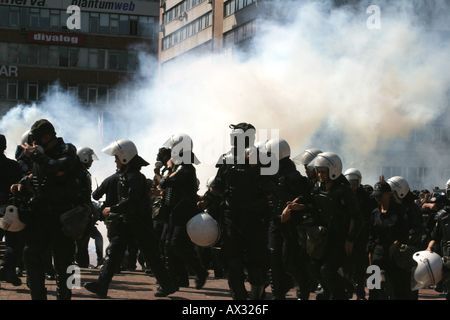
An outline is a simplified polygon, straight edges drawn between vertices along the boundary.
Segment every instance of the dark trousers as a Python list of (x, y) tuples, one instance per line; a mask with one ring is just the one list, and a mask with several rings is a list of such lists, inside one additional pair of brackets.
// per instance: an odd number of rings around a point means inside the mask
[(345, 251), (345, 239), (335, 238), (329, 238), (325, 255), (323, 259), (319, 260), (311, 259), (315, 276), (322, 286), (325, 292), (330, 294), (332, 299), (337, 300), (342, 300), (349, 299), (346, 290), (350, 282), (338, 273), (338, 270), (348, 264), (349, 259)]
[(311, 278), (307, 271), (309, 257), (306, 251), (301, 247), (297, 230), (296, 225), (292, 223), (281, 223), (280, 218), (271, 220), (269, 227), (269, 247), (271, 256), (270, 261), (270, 271), (272, 290), (275, 298), (283, 298), (285, 294), (290, 289), (293, 280), (298, 284), (300, 291), (301, 300), (308, 300), (311, 288)]
[(232, 212), (225, 210), (223, 221), (223, 242), (221, 252), (224, 263), (227, 270), (229, 287), (233, 298), (237, 300), (247, 299), (247, 292), (244, 285), (245, 280), (244, 267), (246, 267), (248, 274), (248, 280), (252, 287), (264, 287), (266, 278), (269, 258), (269, 254), (267, 248), (268, 239), (267, 232), (267, 227), (262, 215)]
[(2, 229), (0, 229), (0, 239), (5, 238), (5, 252), (2, 264), (3, 269), (5, 274), (15, 274), (15, 268), (19, 265), (22, 258), (22, 254), (21, 250), (23, 247), (21, 244), (23, 231), (15, 232), (5, 231)]
[[(372, 265), (376, 265), (380, 267), (380, 269), (385, 271), (385, 275), (389, 280), (392, 286), (392, 290), (394, 295), (394, 300), (411, 300), (413, 297), (412, 292), (410, 286), (411, 276), (411, 272), (402, 269), (395, 264), (394, 260), (390, 259), (387, 252), (389, 248), (382, 248), (381, 246), (377, 245), (372, 256)], [(369, 290), (369, 300), (376, 300), (380, 299), (380, 294), (378, 289)]]
[(65, 211), (57, 212), (50, 209), (44, 210), (39, 208), (34, 211), (34, 217), (24, 230), (25, 242), (23, 257), (27, 272), (27, 281), (29, 286), (32, 299), (43, 300), (47, 299), (45, 284), (45, 275), (46, 271), (45, 266), (44, 257), (46, 250), (50, 247), (53, 253), (56, 274), (57, 298), (63, 300), (67, 300), (71, 299), (71, 290), (67, 285), (67, 280), (72, 274), (68, 272), (68, 267), (74, 264), (75, 242), (72, 238), (63, 233), (59, 215)]
[(119, 268), (128, 245), (131, 241), (135, 240), (144, 259), (148, 267), (150, 267), (156, 279), (163, 288), (172, 286), (163, 262), (159, 253), (159, 238), (153, 229), (151, 220), (144, 217), (138, 217), (133, 214), (129, 214), (124, 218), (120, 218), (116, 230), (116, 234), (110, 239), (110, 243), (106, 250), (106, 255), (105, 260), (98, 282), (103, 286), (108, 287), (115, 273)]
[(186, 267), (198, 276), (203, 276), (207, 271), (202, 265), (194, 249), (194, 245), (187, 234), (186, 223), (183, 221), (173, 221), (173, 214), (171, 214), (169, 218), (169, 223), (164, 226), (162, 237), (165, 244), (164, 249), (165, 253), (166, 265), (173, 282), (181, 284), (184, 283), (187, 275), (186, 271)]

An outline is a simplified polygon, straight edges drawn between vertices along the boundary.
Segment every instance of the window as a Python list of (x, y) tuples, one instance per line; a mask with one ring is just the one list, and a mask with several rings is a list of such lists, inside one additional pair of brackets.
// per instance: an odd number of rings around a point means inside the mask
[(52, 66), (57, 66), (58, 64), (58, 56), (59, 58), (58, 46), (50, 46), (49, 55), (49, 65)]
[(117, 100), (117, 89), (112, 87), (110, 87), (109, 89), (108, 87), (107, 102), (110, 103), (115, 103)]
[(113, 34), (117, 34), (119, 31), (119, 16), (116, 14), (111, 14), (110, 17), (110, 33)]
[(25, 100), (29, 97), (27, 97), (27, 92), (26, 81), (22, 80), (20, 80), (18, 81), (17, 92), (17, 99), (20, 100)]
[(62, 46), (60, 46), (59, 49), (59, 66), (62, 67), (68, 67), (69, 61), (69, 52), (68, 47)]
[(13, 27), (19, 27), (19, 8), (17, 7), (10, 7), (10, 26)]
[(80, 83), (79, 85), (78, 83), (78, 94), (79, 100), (83, 102), (87, 102), (87, 85), (85, 84)]
[[(2, 6), (4, 5), (0, 6), (0, 27), (8, 27), (9, 25), (9, 7), (7, 6)], [(6, 93), (4, 94), (6, 95)], [(6, 96), (4, 97), (6, 98)]]
[(117, 51), (110, 50), (109, 53), (109, 69), (117, 69), (118, 67), (118, 56)]
[(90, 13), (90, 32), (94, 32), (95, 33), (99, 32), (99, 13)]
[(98, 50), (98, 68), (103, 70), (106, 69), (106, 50)]
[(30, 27), (33, 28), (39, 28), (39, 9), (33, 8), (31, 8), (30, 11)]
[(59, 29), (59, 21), (60, 17), (59, 16), (59, 10), (51, 10), (50, 15), (50, 29)]
[(128, 52), (126, 51), (119, 51), (118, 54), (118, 69), (121, 70), (127, 70), (127, 60)]
[(132, 35), (137, 35), (138, 33), (138, 17), (136, 16), (130, 16), (129, 19), (130, 19), (129, 23), (130, 25), (130, 29), (129, 34)]
[(39, 81), (38, 86), (38, 99), (44, 95), (48, 93), (48, 82), (44, 81)]
[(0, 63), (8, 63), (8, 44), (3, 42), (0, 42)]
[(119, 34), (122, 35), (128, 35), (129, 33), (129, 20), (127, 15), (120, 15), (119, 24)]
[(106, 34), (109, 33), (109, 22), (110, 22), (109, 18), (109, 14), (100, 14), (100, 33)]
[(70, 48), (69, 53), (69, 67), (77, 67), (78, 65), (78, 48)]
[(128, 70), (133, 71), (137, 70), (137, 53), (135, 52), (129, 52), (128, 55)]
[(30, 17), (30, 12), (29, 8), (20, 8), (20, 12), (19, 17), (20, 27), (29, 27)]
[(8, 93), (7, 99), (10, 100), (17, 100), (17, 81), (13, 81), (9, 80), (8, 83)]
[(30, 57), (29, 64), (32, 65), (37, 65), (39, 62), (39, 46), (37, 45), (31, 45), (29, 49)]
[(89, 49), (89, 68), (93, 69), (97, 69), (98, 67), (98, 49)]
[(97, 102), (100, 102), (100, 98), (102, 100), (106, 100), (107, 98), (107, 86), (105, 85), (99, 85), (97, 91), (97, 98), (98, 96)]
[(66, 10), (60, 10), (60, 23), (61, 29), (67, 27), (67, 20), (71, 15), (66, 12)]
[(87, 48), (79, 48), (78, 57), (78, 67), (81, 68), (87, 68), (89, 63), (89, 49)]
[(69, 83), (68, 86), (68, 92), (70, 95), (77, 96), (78, 92), (78, 87), (76, 83)]
[(95, 86), (90, 86), (88, 89), (88, 103), (91, 103), (96, 104), (97, 102), (97, 87)]
[(16, 43), (9, 43), (8, 46), (8, 59), (9, 63), (18, 63), (19, 49), (19, 45)]
[(82, 10), (81, 14), (80, 19), (81, 24), (80, 27), (81, 28), (80, 31), (83, 32), (89, 32), (89, 28), (90, 22), (89, 13), (87, 12), (83, 12)]
[(41, 65), (45, 65), (45, 66), (49, 64), (49, 47), (46, 45), (40, 45), (39, 48), (39, 64)]
[(153, 19), (154, 18), (143, 17), (139, 17), (138, 32), (138, 34), (136, 35), (143, 37), (151, 37), (150, 25), (149, 24), (149, 19)]
[(50, 10), (48, 9), (40, 9), (40, 28), (45, 29), (49, 29), (50, 27)]
[(20, 44), (19, 49), (19, 56), (18, 63), (21, 64), (28, 64), (29, 51), (29, 47), (28, 44)]
[(36, 82), (29, 81), (28, 84), (28, 100), (35, 101), (39, 100), (38, 99), (38, 83)]
[(7, 96), (7, 93), (8, 83), (6, 79), (0, 79), (0, 100), (6, 100)]

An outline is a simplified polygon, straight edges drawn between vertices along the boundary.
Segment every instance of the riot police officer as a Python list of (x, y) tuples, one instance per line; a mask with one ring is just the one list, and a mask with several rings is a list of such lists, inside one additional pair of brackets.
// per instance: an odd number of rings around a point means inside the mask
[(240, 123), (236, 125), (229, 125), (232, 130), (230, 137), (232, 149), (221, 157), (216, 166), (218, 170), (215, 178), (210, 187), (203, 196), (199, 204), (200, 208), (204, 209), (213, 203), (215, 197), (223, 192), (224, 208), (222, 226), (223, 230), (222, 255), (228, 275), (228, 281), (232, 298), (238, 300), (246, 300), (249, 296), (244, 284), (246, 278), (243, 270), (245, 266), (248, 273), (248, 280), (251, 285), (251, 299), (261, 299), (265, 288), (266, 262), (268, 257), (267, 246), (267, 221), (268, 207), (267, 198), (271, 196), (275, 186), (268, 176), (261, 174), (261, 166), (254, 154), (246, 151), (253, 147), (255, 139), (255, 129), (253, 125), (246, 123)]
[[(311, 188), (308, 179), (300, 174), (296, 169), (294, 162), (290, 158), (290, 145), (283, 139), (273, 139), (266, 142), (265, 147), (266, 152), (276, 154), (276, 161), (279, 161), (279, 170), (273, 177), (276, 184), (276, 188), (274, 194), (269, 200), (271, 211), (269, 230), (270, 268), (270, 278), (274, 299), (285, 299), (286, 292), (289, 291), (292, 285), (292, 278), (299, 286), (299, 299), (308, 300), (311, 286), (309, 276), (306, 270), (309, 258), (304, 247), (301, 244), (297, 228), (303, 220), (303, 215), (308, 211), (308, 207), (311, 203)], [(287, 205), (293, 210), (285, 211)]]
[(350, 168), (345, 171), (344, 176), (350, 183), (350, 187), (354, 192), (361, 210), (364, 223), (354, 241), (353, 252), (350, 257), (350, 265), (344, 270), (350, 273), (349, 279), (352, 279), (356, 287), (356, 295), (358, 300), (366, 300), (365, 293), (366, 272), (369, 262), (366, 250), (367, 246), (368, 238), (370, 215), (377, 205), (375, 199), (371, 198), (370, 195), (362, 185), (362, 175), (359, 169), (354, 168)]
[[(21, 178), (22, 178), (21, 171), (19, 164), (14, 160), (7, 158), (4, 153), (7, 147), (6, 138), (4, 135), (0, 135), (0, 209), (1, 211), (5, 210), (8, 205), (11, 196), (10, 189), (13, 184), (18, 183)], [(4, 260), (0, 272), (0, 280), (9, 282), (18, 287), (22, 283), (15, 273), (15, 269), (19, 258), (21, 257), (20, 246), (20, 234), (16, 232), (6, 231), (0, 229), (0, 240), (5, 235), (5, 251)]]
[[(25, 239), (25, 245), (23, 255), (27, 273), (27, 279), (32, 299), (47, 299), (45, 284), (45, 273), (43, 259), (43, 255), (48, 246), (52, 248), (56, 273), (57, 299), (71, 299), (71, 290), (67, 285), (67, 280), (69, 276), (67, 272), (68, 267), (73, 264), (75, 245), (74, 239), (63, 232), (60, 219), (61, 215), (80, 205), (79, 189), (77, 180), (78, 172), (76, 147), (69, 143), (65, 143), (63, 139), (57, 137), (53, 126), (47, 119), (42, 119), (35, 122), (31, 128), (28, 143), (23, 144), (24, 155), (32, 160), (33, 164), (30, 178), (22, 179), (20, 184), (12, 187), (13, 193), (28, 190), (30, 186), (33, 193), (31, 203), (31, 214), (27, 215), (26, 222), (27, 226), (24, 233)], [(43, 148), (43, 153), (39, 151), (39, 145)]]
[[(89, 170), (92, 165), (94, 160), (98, 160), (98, 158), (93, 150), (88, 147), (80, 147), (77, 151), (80, 169), (79, 175), (80, 187), (80, 194), (83, 203), (89, 207), (91, 212), (91, 219), (89, 224), (84, 233), (82, 238), (76, 241), (77, 245), (76, 261), (78, 266), (87, 268), (89, 265), (89, 261), (88, 244), (91, 236), (96, 229), (95, 224), (98, 219), (98, 215), (92, 204), (91, 196), (92, 190), (92, 179)], [(103, 246), (101, 234), (97, 230), (96, 235), (100, 235), (100, 242), (96, 240), (96, 247), (100, 246), (97, 250), (97, 255), (98, 263), (102, 263), (102, 246)]]
[(320, 282), (323, 287), (323, 293), (316, 298), (348, 299), (345, 289), (347, 285), (346, 281), (337, 271), (346, 264), (353, 250), (353, 243), (357, 234), (362, 224), (362, 218), (357, 200), (346, 179), (342, 174), (342, 162), (338, 155), (332, 152), (325, 152), (318, 155), (314, 161), (314, 166), (319, 179), (316, 183), (313, 190), (313, 195), (318, 212), (318, 219), (321, 225), (327, 228), (328, 240), (323, 260), (319, 263), (320, 267)]
[(86, 289), (102, 297), (106, 297), (110, 283), (121, 262), (127, 246), (131, 238), (135, 239), (147, 264), (151, 268), (159, 286), (155, 296), (162, 297), (169, 295), (175, 291), (158, 251), (159, 240), (152, 226), (146, 177), (140, 172), (142, 166), (147, 166), (148, 162), (141, 158), (134, 143), (126, 138), (114, 142), (102, 150), (109, 155), (114, 156), (117, 168), (121, 172), (118, 184), (118, 203), (110, 207), (105, 207), (102, 213), (107, 219), (112, 213), (116, 215), (116, 224), (106, 252), (105, 261), (97, 282), (93, 282), (85, 284)]
[(184, 277), (178, 280), (179, 274), (183, 274), (178, 268), (187, 268), (194, 272), (196, 276), (196, 289), (201, 289), (205, 283), (208, 275), (206, 268), (202, 266), (194, 250), (194, 246), (187, 233), (186, 223), (199, 212), (196, 206), (197, 200), (198, 181), (195, 168), (192, 164), (200, 164), (192, 150), (193, 146), (191, 138), (187, 134), (179, 133), (171, 136), (163, 145), (166, 149), (171, 151), (171, 158), (166, 163), (171, 173), (162, 178), (158, 171), (155, 167), (155, 176), (159, 183), (159, 188), (164, 191), (164, 204), (168, 212), (170, 212), (168, 222), (164, 227), (162, 238), (164, 242), (164, 250), (167, 268), (174, 283), (182, 284)]
[(310, 181), (312, 186), (315, 186), (314, 185), (318, 179), (317, 174), (314, 168), (314, 164), (313, 160), (315, 159), (318, 154), (322, 153), (322, 151), (316, 148), (311, 148), (306, 150), (292, 159), (294, 163), (305, 166), (304, 167), (306, 176)]

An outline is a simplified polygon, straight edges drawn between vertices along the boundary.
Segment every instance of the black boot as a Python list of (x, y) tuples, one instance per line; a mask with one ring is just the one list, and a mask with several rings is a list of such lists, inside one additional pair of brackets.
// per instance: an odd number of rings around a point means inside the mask
[(251, 300), (262, 300), (262, 298), (264, 290), (264, 286), (262, 285), (251, 285), (250, 301)]
[(100, 284), (101, 283), (96, 282), (92, 282), (90, 283), (86, 283), (84, 286), (85, 289), (91, 292), (96, 294), (100, 297), (102, 298), (106, 298), (107, 296), (108, 287)]

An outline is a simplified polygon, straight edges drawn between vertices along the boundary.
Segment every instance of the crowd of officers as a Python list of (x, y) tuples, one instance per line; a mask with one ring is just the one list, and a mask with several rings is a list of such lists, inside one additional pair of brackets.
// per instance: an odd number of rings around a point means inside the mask
[[(411, 291), (411, 270), (400, 267), (393, 258), (401, 246), (406, 244), (419, 250), (435, 251), (444, 257), (448, 252), (445, 229), (435, 217), (445, 217), (448, 201), (447, 193), (409, 190), (407, 182), (401, 177), (381, 178), (374, 186), (362, 184), (362, 173), (353, 167), (343, 172), (341, 159), (334, 153), (312, 148), (291, 159), (289, 144), (283, 138), (254, 143), (255, 128), (246, 122), (231, 126), (231, 150), (220, 158), (216, 164), (217, 174), (209, 179), (206, 194), (198, 195), (199, 186), (195, 166), (199, 162), (194, 153), (191, 138), (184, 134), (175, 134), (158, 150), (153, 179), (147, 179), (140, 170), (150, 164), (139, 156), (135, 143), (126, 139), (115, 141), (102, 151), (115, 158), (116, 170), (93, 191), (89, 170), (94, 160), (98, 160), (93, 150), (87, 147), (77, 148), (56, 135), (54, 126), (47, 120), (42, 119), (35, 122), (16, 151), (16, 160), (5, 158), (6, 140), (1, 134), (0, 204), (4, 207), (12, 204), (18, 208), (20, 221), (27, 226), (20, 232), (1, 231), (5, 237), (6, 250), (0, 271), (0, 280), (20, 285), (16, 272), (17, 267), (25, 268), (31, 299), (47, 299), (45, 280), (54, 268), (58, 299), (71, 299), (71, 289), (67, 284), (69, 266), (76, 264), (83, 267), (89, 264), (87, 245), (90, 238), (95, 239), (100, 273), (98, 280), (84, 285), (85, 289), (106, 298), (111, 280), (120, 267), (125, 254), (139, 250), (140, 260), (151, 272), (159, 284), (154, 296), (165, 297), (189, 285), (189, 275), (195, 275), (195, 287), (199, 289), (205, 286), (211, 267), (217, 276), (228, 279), (231, 298), (238, 300), (263, 300), (269, 285), (274, 299), (284, 299), (288, 291), (296, 286), (298, 299), (307, 300), (318, 289), (316, 299), (350, 299), (355, 293), (358, 299), (366, 299), (367, 267), (377, 264), (383, 271), (391, 289), (370, 287), (368, 299), (418, 299), (418, 291)], [(217, 223), (218, 241), (206, 249), (192, 242), (186, 226), (189, 220), (202, 212), (207, 212)], [(95, 227), (99, 219), (107, 225), (109, 244), (103, 258), (102, 236)], [(275, 162), (277, 170), (269, 174), (261, 173)], [(445, 281), (435, 285), (437, 290), (446, 291)], [(263, 156), (270, 157), (271, 164), (260, 161)], [(304, 166), (305, 176), (298, 171), (296, 165)], [(92, 200), (104, 199), (100, 208)], [(61, 219), (69, 213), (74, 214), (72, 219)], [(245, 282), (251, 285), (250, 293), (246, 288)], [(80, 218), (87, 213), (88, 219)], [(155, 207), (159, 216), (155, 218)]]

